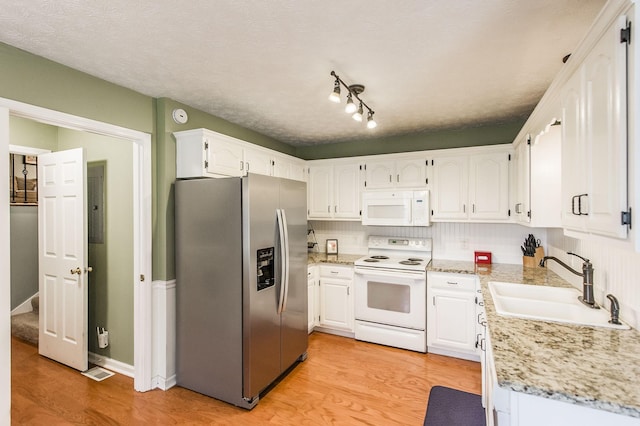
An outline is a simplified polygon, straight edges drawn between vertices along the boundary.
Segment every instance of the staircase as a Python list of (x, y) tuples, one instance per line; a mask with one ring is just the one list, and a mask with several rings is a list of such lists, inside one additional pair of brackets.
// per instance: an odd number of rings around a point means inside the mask
[(39, 297), (37, 296), (31, 299), (32, 311), (11, 316), (11, 331), (12, 335), (36, 346), (38, 346), (39, 329)]

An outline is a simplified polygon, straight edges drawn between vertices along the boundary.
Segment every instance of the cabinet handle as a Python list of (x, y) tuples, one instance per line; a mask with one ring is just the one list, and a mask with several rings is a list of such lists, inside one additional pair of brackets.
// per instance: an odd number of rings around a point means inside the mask
[(432, 297), (432, 303), (434, 307), (436, 305), (435, 300), (435, 296)]
[(351, 288), (347, 287), (347, 295), (350, 295), (350, 289)]
[(328, 213), (330, 213), (330, 205), (328, 205)]
[(472, 212), (475, 213), (475, 204), (472, 204)]
[(244, 170), (244, 161), (241, 160), (240, 163), (240, 170)]
[(466, 204), (463, 204), (463, 213), (466, 213)]
[(397, 181), (399, 184), (399, 174), (397, 174)]
[(340, 272), (336, 271), (330, 271), (331, 274), (337, 274)]
[(337, 206), (338, 205), (334, 206), (334, 213), (337, 213)]
[(392, 183), (392, 175), (389, 175), (389, 182)]
[(249, 172), (250, 168), (250, 164), (248, 161), (246, 164), (246, 169), (247, 173)]
[(522, 213), (521, 209), (522, 203), (517, 203), (515, 206), (515, 210), (516, 214), (520, 214)]
[(453, 282), (447, 281), (446, 283), (450, 285), (458, 285), (458, 282)]
[(584, 213), (583, 214), (582, 207), (582, 201), (581, 203), (582, 197), (588, 197), (588, 194), (584, 193), (586, 194), (582, 194), (578, 195), (578, 214), (581, 215), (588, 215), (588, 212)]
[(481, 334), (478, 333), (476, 336), (476, 340), (475, 347), (478, 348), (480, 346)]
[(482, 351), (486, 351), (485, 343), (486, 339), (484, 338), (482, 338), (480, 344), (480, 348)]

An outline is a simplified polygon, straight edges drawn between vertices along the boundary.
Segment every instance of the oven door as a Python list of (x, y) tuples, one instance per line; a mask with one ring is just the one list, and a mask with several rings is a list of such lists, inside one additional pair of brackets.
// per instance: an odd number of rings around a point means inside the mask
[(355, 268), (355, 316), (356, 320), (372, 322), (421, 330), (426, 330), (426, 273), (419, 271), (394, 271), (371, 268)]

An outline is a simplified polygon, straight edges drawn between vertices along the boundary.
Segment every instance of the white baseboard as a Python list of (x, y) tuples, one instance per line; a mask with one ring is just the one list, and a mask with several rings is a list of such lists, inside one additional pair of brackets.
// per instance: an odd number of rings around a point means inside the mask
[(328, 328), (319, 326), (315, 326), (313, 331), (322, 332), (327, 334), (331, 334), (349, 338), (355, 338), (355, 334), (356, 333), (347, 331), (335, 329)]
[(176, 375), (173, 375), (172, 377), (166, 378), (158, 376), (154, 377), (152, 382), (152, 386), (153, 388), (157, 388), (165, 391), (171, 388), (177, 384), (176, 379)]
[(31, 312), (33, 309), (31, 303), (31, 299), (32, 299), (40, 294), (38, 293), (37, 293), (30, 297), (14, 309), (11, 312), (11, 316), (16, 315), (24, 313)]
[(104, 368), (129, 377), (134, 378), (135, 372), (134, 366), (115, 360), (109, 358), (89, 351), (89, 362)]
[(471, 361), (480, 362), (480, 355), (457, 351), (448, 349), (444, 349), (435, 347), (427, 346), (427, 353), (452, 357), (463, 359)]

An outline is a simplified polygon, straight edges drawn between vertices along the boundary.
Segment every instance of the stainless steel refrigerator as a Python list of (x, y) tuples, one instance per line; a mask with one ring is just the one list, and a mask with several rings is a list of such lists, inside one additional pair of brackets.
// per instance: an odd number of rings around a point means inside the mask
[(175, 185), (176, 293), (177, 302), (176, 319), (177, 367), (176, 376), (178, 385), (247, 409), (253, 408), (259, 400), (259, 394), (298, 361), (306, 359), (308, 339), (307, 308), (306, 183), (297, 181), (251, 174), (241, 178), (178, 180)]

